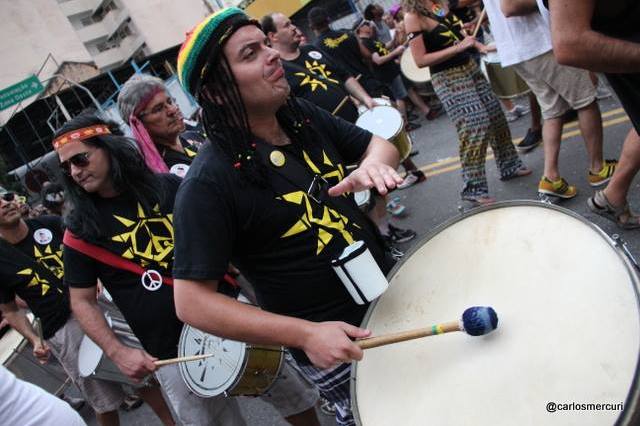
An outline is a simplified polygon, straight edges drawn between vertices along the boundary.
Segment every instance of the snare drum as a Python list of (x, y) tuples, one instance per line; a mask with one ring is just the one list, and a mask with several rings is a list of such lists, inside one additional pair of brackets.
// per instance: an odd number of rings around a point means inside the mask
[[(472, 211), (441, 226), (415, 248), (392, 270), (389, 289), (369, 309), (362, 324), (376, 335), (419, 328), (455, 319), (468, 307), (476, 305), (494, 306), (499, 316), (499, 327), (492, 333), (479, 338), (455, 332), (367, 350), (362, 361), (353, 365), (352, 402), (357, 423), (368, 426), (397, 424), (410, 425), (586, 425), (637, 424), (640, 317), (638, 305), (638, 276), (625, 252), (597, 227), (569, 210), (532, 201), (499, 203)], [(624, 411), (620, 407), (600, 410), (577, 409), (551, 413), (554, 404), (624, 404)]]
[(405, 160), (410, 154), (412, 147), (412, 142), (404, 128), (404, 121), (400, 112), (396, 109), (390, 106), (386, 106), (382, 105), (366, 111), (360, 115), (355, 124), (360, 127), (393, 143), (399, 151), (401, 161)]
[(180, 337), (178, 352), (180, 357), (214, 353), (213, 356), (196, 361), (179, 363), (180, 374), (189, 389), (195, 394), (201, 397), (212, 397), (222, 394), (226, 396), (257, 396), (267, 392), (279, 375), (283, 362), (284, 351), (281, 347), (250, 345), (245, 343), (222, 338), (203, 332), (185, 324)]
[[(393, 106), (390, 100), (391, 99), (379, 97), (381, 98), (373, 98), (373, 99), (378, 106)], [(369, 110), (368, 109), (365, 104), (360, 104), (358, 107), (358, 114), (361, 115), (365, 112)]]
[(431, 76), (430, 71), (428, 67), (418, 67), (414, 59), (410, 49), (406, 49), (402, 54), (400, 63), (401, 71), (406, 78), (411, 81), (417, 84), (425, 84), (431, 82)]

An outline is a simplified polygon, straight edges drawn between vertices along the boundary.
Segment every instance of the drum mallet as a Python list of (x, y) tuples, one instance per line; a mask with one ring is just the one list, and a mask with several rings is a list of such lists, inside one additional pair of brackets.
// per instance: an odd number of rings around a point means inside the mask
[(36, 317), (35, 319), (34, 317), (33, 325), (38, 337), (40, 346), (44, 347), (44, 342), (42, 328), (42, 324), (40, 318)]
[(494, 309), (490, 307), (472, 307), (465, 310), (462, 316), (461, 320), (434, 325), (430, 327), (389, 334), (360, 340), (355, 342), (361, 349), (367, 349), (399, 342), (435, 335), (451, 332), (463, 331), (472, 336), (478, 336), (487, 334), (496, 329), (498, 324), (498, 318)]
[(174, 364), (182, 362), (188, 362), (195, 361), (208, 358), (215, 355), (215, 353), (211, 353), (209, 354), (204, 354), (200, 355), (188, 356), (181, 357), (154, 361), (154, 364), (158, 367)]
[(485, 7), (482, 11), (475, 28), (471, 36), (475, 38), (477, 34), (478, 33), (483, 21), (486, 14), (486, 9)]

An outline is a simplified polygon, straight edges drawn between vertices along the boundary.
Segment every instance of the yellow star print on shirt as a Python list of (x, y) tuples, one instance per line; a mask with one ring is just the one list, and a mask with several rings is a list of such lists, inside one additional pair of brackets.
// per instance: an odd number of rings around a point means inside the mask
[(142, 206), (138, 203), (136, 220), (114, 215), (114, 218), (128, 229), (128, 231), (112, 237), (112, 241), (124, 243), (128, 246), (121, 256), (127, 259), (140, 259), (141, 266), (145, 267), (153, 262), (162, 267), (168, 268), (173, 252), (173, 236), (172, 213), (165, 216), (159, 216), (159, 206), (155, 205), (154, 210), (155, 215), (148, 217)]
[[(300, 88), (306, 85), (311, 85), (311, 91), (314, 92), (319, 87), (326, 91), (328, 87), (324, 80), (331, 82), (335, 84), (340, 84), (338, 80), (333, 79), (329, 77), (332, 73), (331, 71), (326, 69), (326, 64), (322, 64), (314, 60), (313, 62), (305, 61), (305, 67), (312, 75), (302, 72), (295, 73), (296, 76), (303, 77), (303, 79), (299, 84)], [(319, 77), (319, 79), (312, 77), (314, 76)]]
[(328, 37), (323, 40), (323, 44), (327, 47), (333, 49), (339, 47), (340, 44), (344, 41), (348, 39), (348, 34), (347, 35), (346, 33), (337, 38), (332, 38)]
[[(42, 287), (41, 288), (41, 296), (45, 296), (48, 292), (51, 286), (50, 282), (47, 279), (40, 277), (40, 275), (31, 268), (26, 268), (16, 273), (18, 275), (22, 275), (30, 277), (29, 284), (28, 282), (27, 288), (38, 286)], [(62, 292), (60, 289), (56, 289), (61, 293)]]

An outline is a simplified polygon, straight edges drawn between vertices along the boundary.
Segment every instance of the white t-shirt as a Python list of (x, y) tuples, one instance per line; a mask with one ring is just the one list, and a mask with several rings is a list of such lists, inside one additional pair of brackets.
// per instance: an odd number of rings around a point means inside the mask
[(502, 66), (505, 67), (523, 62), (541, 55), (552, 50), (552, 45), (550, 29), (540, 13), (533, 13), (526, 16), (506, 18), (500, 9), (500, 0), (483, 0), (491, 27), (491, 31), (496, 43)]
[(30, 383), (18, 379), (9, 371), (5, 367), (0, 365), (0, 425), (41, 426), (87, 426), (80, 416), (65, 402)]
[(550, 27), (550, 18), (549, 11), (545, 5), (544, 6), (543, 0), (537, 0), (538, 8), (543, 19), (548, 27)]

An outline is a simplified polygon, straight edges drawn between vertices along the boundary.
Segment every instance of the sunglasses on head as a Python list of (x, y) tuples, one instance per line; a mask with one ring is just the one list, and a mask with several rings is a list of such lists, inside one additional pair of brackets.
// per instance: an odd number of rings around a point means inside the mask
[(3, 194), (0, 197), (3, 201), (7, 202), (11, 202), (15, 200), (16, 198), (16, 194), (12, 192), (7, 192)]
[(90, 163), (89, 159), (90, 155), (88, 152), (78, 153), (67, 160), (60, 163), (60, 167), (65, 174), (70, 175), (71, 171), (71, 165), (81, 168), (87, 167)]

